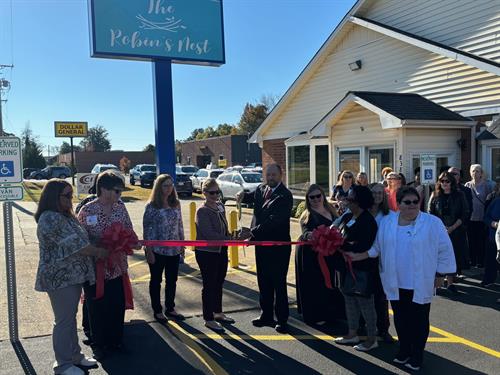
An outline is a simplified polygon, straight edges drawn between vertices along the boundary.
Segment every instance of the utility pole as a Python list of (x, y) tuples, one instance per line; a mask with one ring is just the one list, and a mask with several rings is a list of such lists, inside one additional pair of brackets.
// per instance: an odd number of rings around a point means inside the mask
[[(2, 135), (4, 134), (3, 127), (2, 104), (4, 100), (2, 98), (2, 94), (3, 90), (10, 87), (10, 82), (5, 79), (1, 78), (0, 79), (0, 136), (4, 136)], [(13, 68), (13, 65), (10, 65), (0, 64), (0, 69), (7, 68)]]

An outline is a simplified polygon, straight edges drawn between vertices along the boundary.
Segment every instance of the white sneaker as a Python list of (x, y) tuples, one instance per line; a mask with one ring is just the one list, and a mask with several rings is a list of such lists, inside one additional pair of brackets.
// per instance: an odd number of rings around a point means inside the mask
[(77, 365), (85, 367), (93, 367), (98, 366), (98, 361), (93, 358), (84, 357), (80, 362), (74, 364)]
[(79, 368), (75, 366), (71, 366), (64, 371), (59, 373), (61, 375), (84, 375), (85, 373), (84, 371)]
[(214, 320), (210, 320), (212, 321), (205, 321), (205, 326), (217, 332), (224, 332), (224, 329), (222, 325), (216, 321)]

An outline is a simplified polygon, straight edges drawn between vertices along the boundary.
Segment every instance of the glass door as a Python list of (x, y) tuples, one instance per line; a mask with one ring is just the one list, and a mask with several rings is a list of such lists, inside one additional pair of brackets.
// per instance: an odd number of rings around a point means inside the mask
[(368, 178), (370, 183), (382, 181), (381, 170), (386, 167), (394, 168), (394, 151), (392, 147), (388, 148), (370, 148), (368, 151)]
[(339, 173), (345, 170), (349, 170), (355, 174), (356, 174), (360, 171), (361, 157), (361, 151), (360, 147), (355, 149), (340, 149), (338, 152), (338, 171)]

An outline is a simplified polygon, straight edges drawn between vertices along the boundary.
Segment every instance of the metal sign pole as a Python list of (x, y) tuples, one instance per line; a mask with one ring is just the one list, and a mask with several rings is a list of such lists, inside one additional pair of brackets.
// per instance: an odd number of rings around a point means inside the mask
[(73, 137), (70, 137), (71, 155), (71, 166), (72, 182), (72, 186), (75, 186), (75, 180), (74, 173), (75, 175), (74, 162), (74, 152)]
[(9, 323), (9, 335), (11, 343), (19, 341), (18, 328), (17, 290), (16, 281), (15, 256), (14, 247), (13, 217), (12, 210), (12, 202), (4, 202), (3, 205), (4, 227), (5, 247), (6, 268), (7, 282), (8, 317)]

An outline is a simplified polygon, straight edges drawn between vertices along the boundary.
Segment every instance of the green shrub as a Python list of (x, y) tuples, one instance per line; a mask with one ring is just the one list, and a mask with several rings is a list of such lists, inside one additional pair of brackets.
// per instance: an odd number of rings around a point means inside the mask
[(301, 201), (297, 206), (294, 213), (294, 217), (296, 218), (300, 218), (300, 217), (306, 208), (306, 204), (305, 201)]

